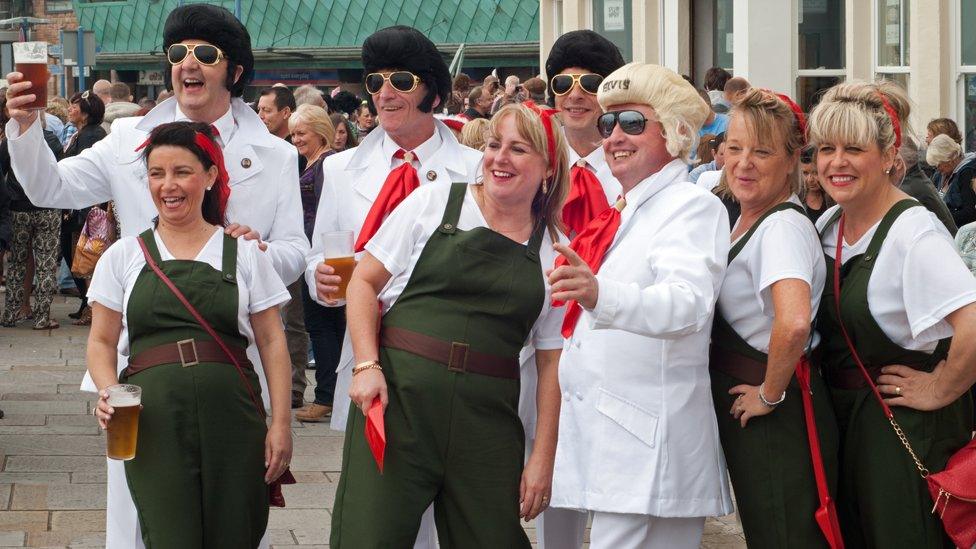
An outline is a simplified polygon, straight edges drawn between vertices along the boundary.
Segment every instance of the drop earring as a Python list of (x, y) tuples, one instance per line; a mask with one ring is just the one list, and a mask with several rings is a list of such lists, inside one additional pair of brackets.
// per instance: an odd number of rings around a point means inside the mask
[(548, 194), (548, 190), (547, 181), (545, 178), (542, 182), (542, 191), (544, 195), (547, 195)]

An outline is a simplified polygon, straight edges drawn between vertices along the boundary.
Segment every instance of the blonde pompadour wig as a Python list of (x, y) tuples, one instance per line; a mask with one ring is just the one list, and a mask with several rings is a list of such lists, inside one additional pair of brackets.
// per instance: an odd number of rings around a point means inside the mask
[(598, 92), (597, 99), (602, 108), (607, 111), (611, 106), (631, 103), (647, 105), (654, 109), (658, 121), (663, 127), (667, 150), (670, 155), (688, 162), (696, 136), (709, 115), (711, 108), (700, 96), (696, 89), (675, 72), (663, 66), (634, 62), (618, 69), (605, 78)]

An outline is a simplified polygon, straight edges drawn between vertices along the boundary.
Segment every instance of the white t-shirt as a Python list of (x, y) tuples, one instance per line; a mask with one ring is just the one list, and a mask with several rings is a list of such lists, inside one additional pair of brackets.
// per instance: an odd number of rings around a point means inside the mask
[[(952, 327), (944, 320), (947, 315), (970, 303), (976, 302), (976, 281), (956, 252), (950, 235), (936, 216), (923, 207), (913, 207), (901, 214), (893, 224), (879, 251), (868, 286), (868, 303), (871, 314), (885, 334), (896, 344), (906, 349), (930, 352), (934, 350), (939, 340), (953, 335)], [(865, 253), (879, 225), (880, 221), (852, 245), (845, 240), (842, 253), (843, 262)], [(839, 222), (835, 222), (822, 238), (823, 252), (834, 258)], [(818, 219), (817, 227), (820, 231), (840, 206), (833, 206)]]
[[(424, 248), (433, 232), (440, 226), (452, 185), (424, 185), (411, 193), (388, 217), (366, 246), (366, 250), (381, 262), (393, 276), (379, 295), (384, 313), (388, 311), (405, 288)], [(527, 343), (531, 343), (538, 349), (549, 350), (562, 348), (563, 342), (560, 331), (565, 307), (552, 308), (549, 287), (543, 271), (552, 268), (557, 255), (547, 234), (540, 245), (540, 276), (545, 284), (545, 295), (542, 310), (531, 331)], [(468, 185), (457, 226), (458, 230), (469, 230), (488, 226)], [(560, 235), (561, 240), (565, 243), (565, 238)], [(477, 272), (470, 276), (480, 276)]]
[[(130, 236), (121, 239), (112, 245), (98, 261), (88, 291), (88, 299), (123, 314), (122, 330), (117, 351), (124, 357), (129, 357), (129, 342), (127, 330), (127, 307), (135, 282), (146, 263), (136, 237)], [(287, 302), (289, 298), (289, 293), (274, 269), (270, 258), (258, 248), (257, 241), (247, 241), (240, 237), (237, 248), (238, 328), (241, 335), (247, 338), (249, 347), (254, 344), (254, 336), (250, 321), (250, 315)], [(222, 270), (223, 230), (216, 230), (194, 260), (208, 264), (218, 271)], [(173, 260), (173, 256), (166, 248), (158, 233), (153, 231), (162, 261)], [(127, 363), (119, 361), (119, 372)], [(179, 281), (174, 281), (179, 288)]]
[[(826, 279), (825, 263), (818, 235), (813, 225), (805, 215), (791, 209), (772, 213), (758, 228), (740, 252), (728, 266), (718, 301), (719, 311), (736, 332), (754, 348), (768, 354), (774, 314), (771, 287), (775, 282), (786, 279), (803, 280), (811, 288), (811, 324), (816, 315)], [(790, 198), (790, 202), (803, 206), (795, 195)], [(819, 339), (815, 334), (814, 347)]]
[(699, 186), (710, 192), (719, 184), (722, 172), (722, 170), (713, 170), (711, 171), (707, 171), (700, 174), (696, 183)]

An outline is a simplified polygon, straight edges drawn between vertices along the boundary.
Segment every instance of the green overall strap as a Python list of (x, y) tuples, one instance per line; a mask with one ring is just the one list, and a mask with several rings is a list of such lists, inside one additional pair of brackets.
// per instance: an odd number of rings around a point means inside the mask
[(545, 220), (540, 220), (536, 222), (536, 227), (527, 244), (526, 249), (526, 256), (535, 261), (539, 261), (539, 252), (541, 244), (546, 228)]
[(840, 219), (840, 217), (843, 213), (843, 208), (837, 208), (828, 220), (820, 231), (819, 234), (822, 239), (830, 227)]
[(460, 217), (461, 210), (467, 189), (467, 183), (452, 183), (447, 204), (438, 231), (444, 234), (451, 235), (455, 234), (457, 230), (457, 224)]
[(149, 228), (138, 236), (143, 240), (150, 255), (157, 264), (162, 263), (161, 257), (154, 235), (154, 229)]
[(222, 264), (221, 278), (224, 282), (237, 285), (236, 276), (237, 250), (238, 244), (237, 239), (225, 234), (223, 235)]
[[(736, 332), (716, 307), (716, 310), (712, 333), (712, 343), (721, 348), (747, 357), (763, 363), (768, 362), (768, 355), (754, 348)], [(792, 209), (805, 216), (803, 208), (792, 202), (787, 201), (776, 205), (765, 212), (737, 242), (729, 251), (728, 260), (729, 265), (742, 250), (762, 223), (771, 215), (778, 212)]]

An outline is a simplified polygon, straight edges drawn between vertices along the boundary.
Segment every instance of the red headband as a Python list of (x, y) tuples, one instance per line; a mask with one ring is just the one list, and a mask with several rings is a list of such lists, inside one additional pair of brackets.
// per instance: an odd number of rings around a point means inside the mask
[(895, 148), (900, 148), (902, 138), (900, 122), (897, 113), (884, 94), (879, 91), (877, 94), (881, 102), (884, 109), (888, 115), (892, 123), (895, 136)]
[[(218, 216), (220, 220), (224, 219), (225, 209), (230, 196), (229, 181), (229, 175), (226, 169), (221, 148), (210, 138), (196, 130), (194, 138), (195, 143), (201, 148), (218, 170), (217, 177), (212, 187), (215, 190), (218, 201)], [(151, 136), (134, 150), (138, 152), (150, 144)]]
[(773, 92), (773, 94), (785, 103), (786, 103), (793, 113), (797, 124), (797, 130), (800, 135), (801, 141), (804, 146), (806, 145), (807, 119), (801, 107), (787, 95)]
[(546, 134), (547, 144), (547, 150), (550, 168), (555, 172), (557, 164), (555, 140), (552, 124), (552, 116), (560, 111), (556, 109), (547, 108), (538, 106), (532, 101), (525, 101), (522, 104), (537, 114), (541, 120)]

